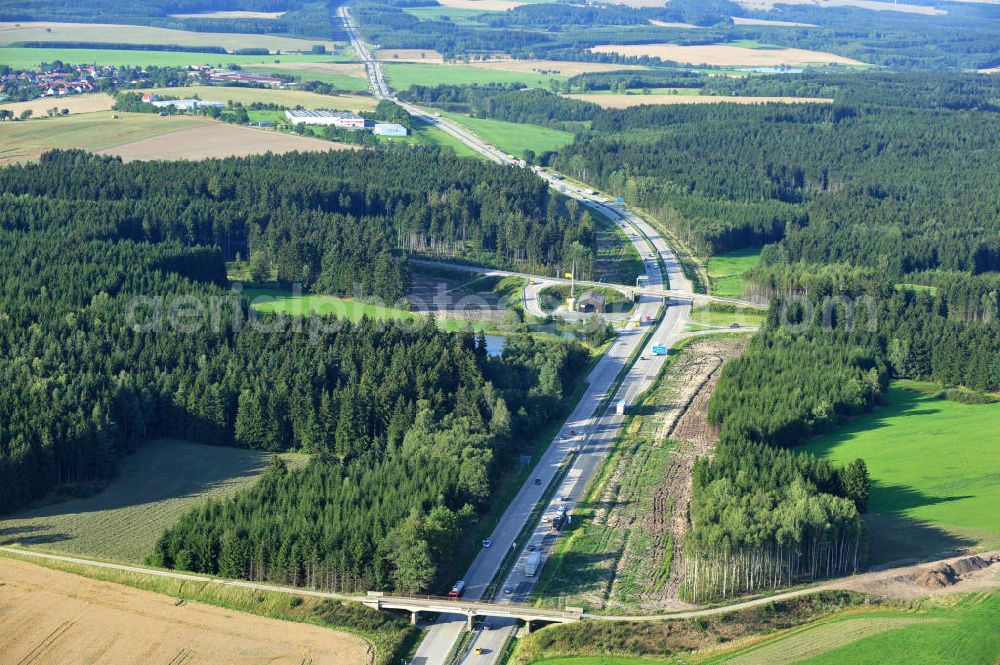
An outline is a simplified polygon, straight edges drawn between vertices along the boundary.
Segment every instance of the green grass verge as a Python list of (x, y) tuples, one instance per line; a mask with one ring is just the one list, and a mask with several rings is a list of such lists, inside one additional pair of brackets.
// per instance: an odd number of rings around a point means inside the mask
[(808, 444), (804, 450), (842, 464), (858, 457), (865, 458), (872, 481), (871, 499), (868, 503), (872, 560), (881, 561), (932, 554), (957, 547), (990, 546), (1000, 543), (1000, 454), (1000, 403), (967, 404), (936, 398), (939, 387), (925, 382), (895, 381), (887, 392), (888, 405)]
[(130, 572), (67, 562), (26, 557), (1, 551), (0, 556), (20, 560), (93, 579), (110, 582), (186, 600), (200, 602), (269, 618), (313, 624), (357, 635), (371, 642), (375, 649), (374, 665), (387, 665), (398, 662), (400, 657), (408, 651), (417, 633), (408, 623), (357, 603), (336, 601), (275, 591), (263, 591), (209, 582), (197, 582), (141, 573)]
[(727, 327), (735, 323), (742, 327), (758, 327), (764, 324), (767, 314), (765, 310), (718, 303), (711, 303), (692, 308), (690, 318), (693, 324), (704, 324), (700, 326), (694, 325), (690, 327), (694, 329), (701, 329), (705, 326)]
[(711, 293), (723, 297), (741, 298), (743, 293), (743, 273), (757, 265), (760, 259), (761, 248), (750, 247), (735, 250), (713, 256), (709, 259), (706, 266), (711, 282)]
[(492, 119), (476, 118), (458, 114), (444, 113), (443, 116), (456, 123), (464, 126), (489, 143), (512, 155), (523, 157), (525, 150), (531, 150), (538, 154), (548, 151), (556, 151), (572, 142), (575, 138), (572, 133), (531, 124), (517, 123)]
[(498, 83), (522, 83), (529, 87), (540, 87), (548, 89), (552, 80), (561, 82), (569, 77), (558, 75), (545, 75), (533, 72), (515, 72), (458, 65), (451, 65), (424, 63), (394, 63), (390, 61), (383, 65), (383, 70), (390, 85), (397, 90), (406, 90), (416, 84), (434, 86), (442, 84), (463, 85)]
[[(252, 483), (267, 468), (270, 453), (166, 439), (158, 439), (143, 444), (120, 462), (117, 477), (103, 490), (94, 489), (94, 494), (20, 512), (0, 521), (0, 542), (96, 558), (139, 564), (150, 553), (161, 534), (187, 511), (202, 504), (208, 499), (224, 499)], [(305, 464), (306, 456), (297, 454), (284, 454), (284, 458), (293, 466)]]
[(598, 247), (595, 265), (595, 273), (598, 278), (620, 284), (630, 285), (635, 284), (637, 277), (646, 273), (643, 262), (638, 252), (623, 230), (604, 215), (599, 213), (595, 210), (589, 209), (597, 224), (598, 232)]

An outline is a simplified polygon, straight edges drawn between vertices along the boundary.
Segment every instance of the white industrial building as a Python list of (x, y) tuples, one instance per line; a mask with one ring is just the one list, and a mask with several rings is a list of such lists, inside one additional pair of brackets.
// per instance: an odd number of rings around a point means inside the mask
[(408, 132), (407, 128), (405, 126), (395, 123), (376, 123), (373, 128), (373, 133), (377, 135), (386, 136), (406, 136)]
[(332, 126), (354, 129), (360, 129), (365, 127), (365, 120), (360, 116), (350, 112), (313, 110), (287, 110), (285, 114), (287, 119), (294, 125), (302, 124)]
[(179, 110), (194, 110), (202, 108), (225, 108), (226, 104), (222, 102), (205, 101), (196, 99), (179, 99), (177, 100), (172, 100), (152, 101), (151, 104), (160, 108), (166, 108), (172, 106)]

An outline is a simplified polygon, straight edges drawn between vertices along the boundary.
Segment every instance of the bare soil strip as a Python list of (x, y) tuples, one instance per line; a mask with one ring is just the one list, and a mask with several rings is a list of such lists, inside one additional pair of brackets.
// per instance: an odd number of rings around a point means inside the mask
[(237, 665), (298, 665), (302, 663), (348, 665), (364, 665), (371, 662), (370, 645), (359, 637), (312, 625), (274, 620), (194, 602), (179, 602), (176, 598), (89, 579), (12, 559), (0, 558), (0, 662), (40, 665), (60, 665), (64, 663), (122, 664), (129, 663), (183, 663), (187, 665), (226, 663)]

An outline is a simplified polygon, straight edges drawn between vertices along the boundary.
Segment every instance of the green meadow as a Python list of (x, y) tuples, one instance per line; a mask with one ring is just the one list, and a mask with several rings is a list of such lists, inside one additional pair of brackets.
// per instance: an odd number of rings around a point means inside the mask
[(416, 17), (421, 20), (438, 20), (445, 19), (459, 25), (466, 24), (478, 25), (479, 23), (472, 19), (485, 13), (483, 10), (458, 8), (442, 6), (429, 6), (427, 7), (416, 7), (403, 9), (404, 11)]
[(818, 622), (754, 646), (735, 656), (711, 659), (703, 662), (733, 665), (784, 665), (794, 663), (813, 665), (840, 665), (846, 663), (863, 663), (867, 665), (926, 665), (937, 664), (992, 665), (1000, 655), (1000, 592), (927, 600), (925, 606), (917, 610), (882, 611), (850, 614)]
[[(261, 451), (167, 439), (156, 439), (143, 444), (119, 463), (117, 476), (107, 487), (92, 495), (18, 512), (0, 519), (0, 544), (14, 544), (109, 560), (139, 563), (150, 553), (164, 529), (171, 525), (186, 512), (210, 499), (223, 500), (255, 481), (267, 467), (271, 454)], [(281, 455), (291, 466), (305, 465), (307, 456), (297, 453), (285, 453)]]
[(873, 483), (868, 511), (872, 561), (881, 561), (933, 554), (950, 548), (1000, 545), (1000, 415), (1000, 403), (968, 404), (937, 398), (937, 387), (925, 382), (897, 381), (888, 389), (888, 405), (856, 419), (835, 431), (810, 442), (804, 449), (821, 457), (843, 464), (861, 456), (866, 463)]
[(574, 138), (573, 133), (529, 124), (516, 123), (499, 120), (470, 117), (458, 114), (447, 113), (443, 116), (466, 127), (483, 139), (510, 154), (523, 157), (525, 150), (531, 150), (538, 154), (548, 151), (555, 151), (572, 142)]
[[(316, 294), (294, 294), (288, 290), (247, 288), (242, 293), (251, 300), (251, 305), (256, 311), (270, 313), (282, 313), (294, 316), (304, 316), (312, 312), (323, 316), (332, 315), (353, 322), (359, 321), (364, 317), (380, 320), (407, 321), (416, 321), (425, 320), (428, 315), (409, 311), (403, 309), (328, 295)], [(483, 323), (447, 318), (439, 321), (439, 325), (446, 331), (455, 332), (464, 330), (471, 325), (474, 330), (485, 330)]]
[(757, 265), (760, 259), (761, 249), (756, 247), (747, 247), (716, 255), (709, 258), (707, 268), (711, 282), (711, 293), (718, 296), (738, 298), (742, 297), (743, 285), (742, 274)]
[(398, 63), (388, 62), (383, 65), (383, 70), (390, 85), (397, 90), (406, 90), (416, 84), (434, 86), (442, 84), (463, 85), (498, 83), (522, 83), (529, 87), (539, 87), (548, 88), (551, 80), (562, 81), (568, 77), (560, 75), (545, 75), (533, 72), (516, 72), (466, 66), (423, 63)]

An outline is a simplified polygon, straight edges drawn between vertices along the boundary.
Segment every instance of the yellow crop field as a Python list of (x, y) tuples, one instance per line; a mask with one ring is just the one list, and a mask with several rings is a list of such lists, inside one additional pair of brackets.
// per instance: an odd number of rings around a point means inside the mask
[(86, 94), (71, 95), (59, 98), (55, 97), (47, 97), (29, 101), (6, 104), (0, 104), (0, 110), (10, 110), (16, 117), (26, 110), (31, 110), (34, 117), (45, 115), (49, 109), (55, 107), (68, 110), (70, 114), (87, 113), (110, 110), (114, 102), (111, 96), (103, 93), (90, 93)]
[(179, 601), (174, 597), (87, 578), (8, 558), (0, 558), (0, 616), (5, 630), (0, 631), (0, 652), (3, 662), (60, 665), (64, 663), (183, 663), (187, 665), (226, 663), (237, 665), (299, 665), (303, 663), (338, 665), (366, 665), (371, 662), (369, 643), (357, 636), (314, 625), (266, 618), (192, 601)]

